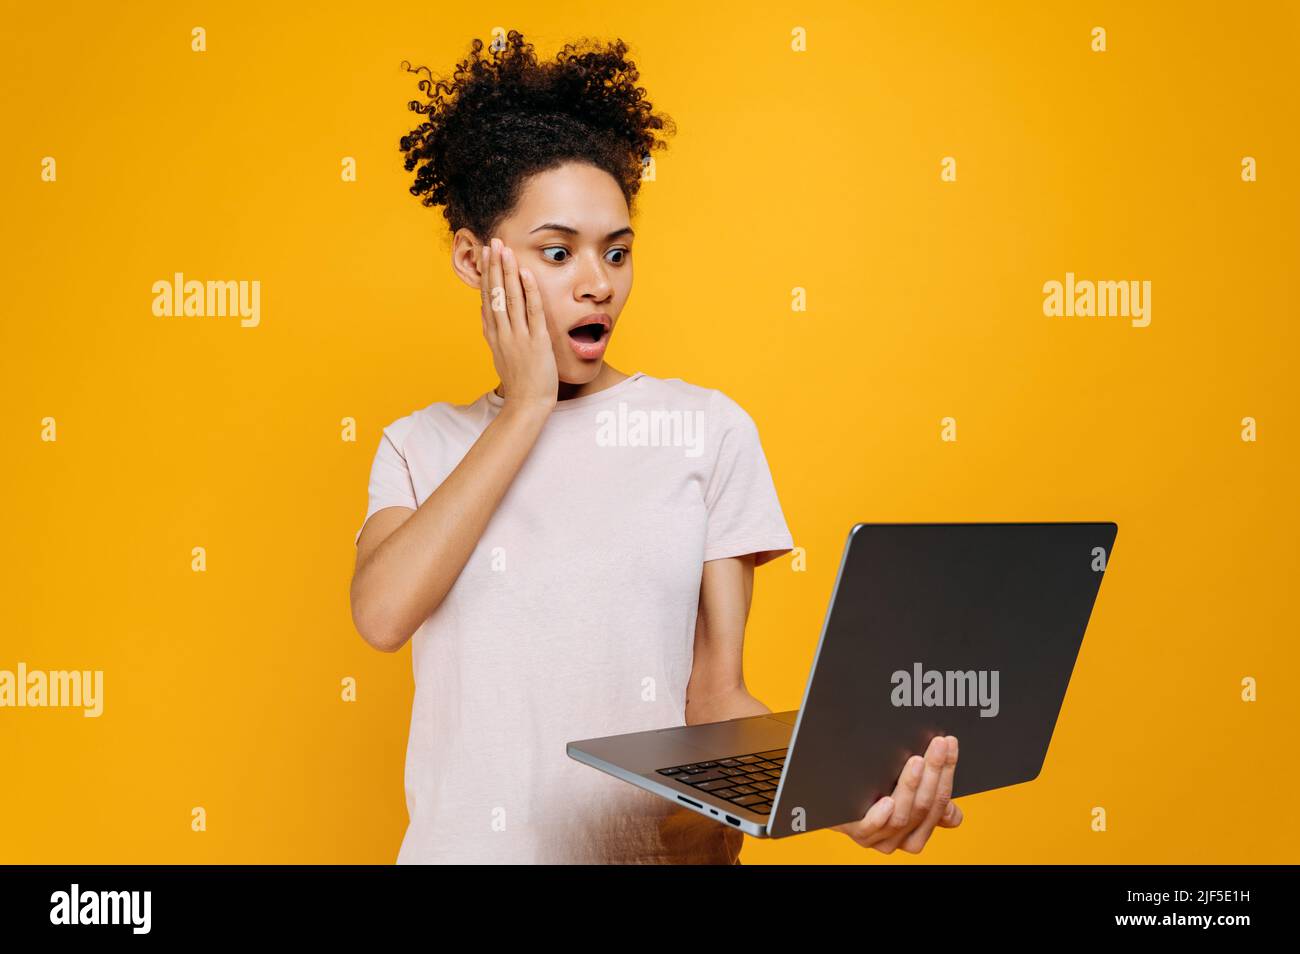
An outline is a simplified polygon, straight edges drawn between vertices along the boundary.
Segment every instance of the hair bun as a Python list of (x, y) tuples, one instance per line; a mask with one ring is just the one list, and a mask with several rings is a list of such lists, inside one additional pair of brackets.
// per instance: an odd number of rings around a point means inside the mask
[(449, 79), (436, 79), (427, 67), (401, 63), (406, 71), (424, 75), (418, 85), (428, 101), (411, 100), (407, 106), (427, 119), (399, 140), (406, 170), (417, 172), (410, 192), (428, 206), (442, 206), (452, 232), (466, 226), (482, 239), (513, 207), (525, 177), (569, 160), (585, 161), (610, 173), (618, 182), (631, 208), (635, 203), (644, 159), (667, 144), (655, 132), (677, 132), (669, 116), (654, 113), (644, 88), (637, 86), (638, 72), (621, 38), (605, 45), (586, 38), (565, 45), (551, 62), (541, 62), (519, 31), (511, 30), (486, 49), (481, 39), (473, 39), (469, 56), (458, 64)]

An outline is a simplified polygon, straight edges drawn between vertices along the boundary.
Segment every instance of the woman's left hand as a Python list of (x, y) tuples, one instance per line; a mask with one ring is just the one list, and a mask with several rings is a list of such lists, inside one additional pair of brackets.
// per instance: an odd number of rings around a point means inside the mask
[(893, 794), (876, 802), (860, 820), (833, 826), (831, 830), (843, 832), (863, 847), (871, 847), (888, 855), (898, 848), (913, 854), (921, 852), (936, 826), (950, 828), (958, 827), (963, 818), (963, 812), (951, 798), (955, 768), (958, 757), (958, 744), (956, 736), (936, 736), (931, 742), (924, 757), (913, 755), (905, 765)]

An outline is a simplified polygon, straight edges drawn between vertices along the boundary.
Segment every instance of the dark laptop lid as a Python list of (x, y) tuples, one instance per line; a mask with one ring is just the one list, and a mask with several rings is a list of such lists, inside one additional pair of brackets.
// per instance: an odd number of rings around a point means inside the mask
[(1117, 532), (1114, 522), (859, 524), (850, 532), (768, 827), (774, 837), (860, 819), (878, 798), (891, 794), (907, 758), (924, 752), (934, 735), (957, 735), (960, 747), (953, 797), (1031, 781), (1040, 772)]

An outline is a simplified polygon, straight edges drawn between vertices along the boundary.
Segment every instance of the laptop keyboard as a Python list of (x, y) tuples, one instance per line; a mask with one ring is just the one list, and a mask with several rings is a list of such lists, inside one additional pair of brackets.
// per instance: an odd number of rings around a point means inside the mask
[(658, 769), (657, 773), (726, 800), (761, 815), (769, 815), (788, 749), (783, 748), (769, 751), (735, 756), (729, 758), (675, 766)]

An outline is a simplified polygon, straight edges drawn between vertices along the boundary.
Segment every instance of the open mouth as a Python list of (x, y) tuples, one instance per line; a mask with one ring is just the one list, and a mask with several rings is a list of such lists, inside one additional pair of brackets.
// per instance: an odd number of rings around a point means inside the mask
[(593, 343), (600, 342), (607, 332), (606, 326), (598, 323), (592, 323), (575, 327), (568, 332), (569, 336), (577, 341)]

